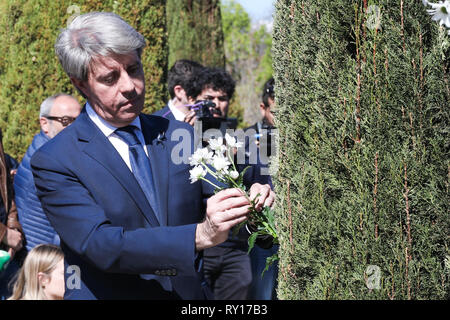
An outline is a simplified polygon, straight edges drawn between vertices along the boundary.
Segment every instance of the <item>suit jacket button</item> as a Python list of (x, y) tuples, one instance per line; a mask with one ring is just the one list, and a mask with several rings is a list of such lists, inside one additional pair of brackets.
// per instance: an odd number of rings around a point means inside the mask
[(160, 275), (161, 273), (161, 271), (160, 270), (156, 270), (155, 273), (155, 275)]
[(178, 275), (177, 274), (177, 270), (176, 269), (172, 269), (171, 271), (171, 275), (174, 276)]

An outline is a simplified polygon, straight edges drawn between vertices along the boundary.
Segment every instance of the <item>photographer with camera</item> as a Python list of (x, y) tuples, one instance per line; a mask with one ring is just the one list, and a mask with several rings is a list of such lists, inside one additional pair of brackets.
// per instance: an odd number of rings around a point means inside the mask
[(200, 63), (193, 61), (184, 59), (180, 59), (175, 62), (168, 72), (168, 88), (170, 96), (170, 100), (164, 108), (157, 111), (153, 114), (172, 120), (176, 120), (186, 122), (193, 126), (196, 119), (196, 112), (191, 109), (186, 93), (185, 89), (196, 73), (204, 67)]
[(262, 95), (262, 100), (259, 106), (262, 118), (262, 119), (253, 125), (245, 129), (246, 133), (246, 137), (250, 137), (246, 141), (246, 146), (245, 151), (253, 149), (249, 148), (249, 144), (257, 144), (259, 155), (258, 159), (263, 162), (262, 165), (267, 165), (267, 159), (261, 159), (265, 156), (269, 157), (273, 154), (275, 154), (275, 145), (272, 145), (272, 137), (275, 133), (274, 115), (275, 111), (274, 80), (272, 76), (264, 85)]
[[(248, 249), (248, 238), (250, 234), (247, 227), (242, 227), (237, 235), (233, 236), (232, 231), (226, 241), (217, 246), (204, 250), (204, 267), (205, 277), (209, 283), (216, 300), (244, 300), (248, 298), (248, 292), (252, 277), (250, 259), (247, 253)], [(209, 128), (220, 129), (223, 135), (226, 129), (235, 129), (236, 123), (227, 118), (230, 101), (235, 91), (235, 82), (227, 71), (219, 68), (204, 68), (197, 73), (185, 88), (188, 99), (192, 105), (191, 109), (195, 111), (199, 120), (196, 124), (201, 123), (203, 133)], [(251, 185), (255, 183), (272, 185), (269, 176), (260, 175), (260, 168), (253, 164), (246, 172), (244, 176), (244, 185)], [(246, 168), (246, 163), (236, 163), (239, 172)]]

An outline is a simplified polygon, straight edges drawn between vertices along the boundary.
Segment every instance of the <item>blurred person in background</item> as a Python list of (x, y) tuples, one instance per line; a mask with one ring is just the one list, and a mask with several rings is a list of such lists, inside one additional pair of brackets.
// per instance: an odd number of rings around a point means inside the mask
[(168, 88), (170, 96), (170, 100), (164, 108), (157, 111), (153, 114), (156, 115), (161, 116), (170, 120), (176, 120), (186, 122), (193, 126), (195, 121), (195, 112), (191, 110), (189, 106), (190, 104), (187, 97), (185, 89), (189, 84), (198, 71), (202, 70), (203, 66), (197, 62), (184, 59), (176, 61), (170, 69), (168, 73)]
[(42, 244), (36, 246), (28, 253), (22, 266), (14, 280), (13, 295), (7, 300), (62, 300), (64, 295), (65, 288), (64, 277), (64, 257), (63, 253), (59, 247), (51, 244)]
[[(250, 286), (248, 299), (253, 300), (272, 300), (276, 299), (276, 291), (278, 271), (278, 260), (263, 273), (266, 265), (266, 259), (274, 254), (278, 252), (279, 245), (274, 245), (265, 249), (258, 246), (254, 246), (250, 253), (251, 266), (252, 270), (253, 278)], [(264, 85), (261, 97), (260, 108), (262, 119), (250, 127), (245, 130), (252, 133), (245, 136), (251, 138), (247, 140), (246, 150), (252, 150), (248, 146), (249, 142), (258, 145), (258, 161), (261, 161), (261, 147), (274, 150), (267, 150), (268, 155), (274, 154), (275, 147), (270, 144), (270, 133), (275, 127), (274, 118), (275, 108), (274, 79), (270, 78)], [(267, 163), (264, 164), (260, 163), (260, 167), (267, 167)], [(261, 141), (267, 142), (266, 146), (261, 145)], [(262, 135), (267, 135), (263, 140)]]
[(14, 199), (14, 191), (11, 176), (11, 170), (5, 155), (2, 142), (2, 132), (0, 128), (0, 250), (7, 251), (10, 257), (7, 267), (5, 265), (0, 272), (0, 300), (6, 299), (10, 294), (8, 283), (19, 267), (19, 263), (14, 259), (16, 252), (20, 251), (23, 245), (23, 239), (22, 228), (18, 220), (17, 211)]
[(25, 237), (25, 251), (29, 251), (38, 244), (50, 244), (59, 245), (60, 241), (59, 237), (48, 220), (41, 206), (41, 204), (36, 194), (36, 190), (30, 164), (30, 160), (33, 154), (43, 145), (72, 123), (81, 112), (81, 107), (77, 100), (72, 96), (64, 93), (59, 93), (45, 99), (41, 104), (39, 117), (41, 130), (34, 138), (19, 166), (14, 181), (15, 199), (17, 207), (19, 219), (21, 223)]

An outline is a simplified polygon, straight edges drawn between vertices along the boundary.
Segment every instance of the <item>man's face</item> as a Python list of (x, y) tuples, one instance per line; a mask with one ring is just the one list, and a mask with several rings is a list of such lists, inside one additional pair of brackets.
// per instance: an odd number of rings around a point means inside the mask
[[(72, 97), (68, 96), (59, 96), (54, 100), (53, 105), (48, 116), (58, 118), (66, 117), (75, 118), (80, 114), (81, 107), (76, 99)], [(41, 120), (41, 127), (45, 134), (51, 138), (55, 136), (66, 127), (60, 121), (43, 117)]]
[(261, 103), (260, 106), (261, 113), (265, 122), (269, 125), (272, 126), (274, 126), (274, 117), (275, 107), (275, 103), (274, 99), (270, 98), (268, 98), (268, 99), (269, 106), (267, 108), (262, 101)]
[(221, 112), (219, 114), (214, 113), (213, 116), (216, 117), (226, 118), (227, 116), (229, 104), (229, 98), (227, 94), (228, 93), (223, 92), (222, 90), (216, 91), (210, 88), (205, 88), (197, 98), (197, 100), (209, 100), (213, 101), (216, 105), (216, 110)]
[(139, 57), (135, 51), (126, 55), (117, 55), (105, 57), (98, 57), (91, 62), (88, 79), (87, 81), (80, 81), (72, 78), (75, 85), (86, 95), (89, 102), (97, 114), (113, 126), (118, 127), (122, 127), (131, 123), (141, 112), (144, 106), (145, 92), (145, 82), (143, 68)]

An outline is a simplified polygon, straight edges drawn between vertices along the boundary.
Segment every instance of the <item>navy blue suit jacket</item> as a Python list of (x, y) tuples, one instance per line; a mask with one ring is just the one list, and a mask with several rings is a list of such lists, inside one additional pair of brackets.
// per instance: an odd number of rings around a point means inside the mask
[(154, 112), (152, 115), (160, 116), (169, 120), (176, 120), (175, 117), (172, 112), (168, 106), (167, 104), (165, 107)]
[[(191, 184), (189, 178), (189, 164), (174, 164), (171, 159), (171, 151), (179, 142), (170, 140), (173, 131), (177, 129), (185, 130), (187, 135), (193, 135), (192, 128), (189, 124), (147, 115), (140, 114), (142, 130), (148, 148), (159, 208), (165, 219), (160, 224), (134, 176), (111, 143), (91, 120), (84, 109), (76, 121), (37, 151), (30, 159), (38, 195), (49, 220), (60, 237), (65, 257), (66, 299), (205, 299), (202, 285), (201, 256), (195, 249), (195, 236), (196, 226), (204, 217), (205, 210), (204, 199), (209, 196), (199, 182)], [(139, 274), (154, 274), (170, 276), (174, 290), (170, 292), (165, 292), (157, 281), (140, 279)], [(76, 277), (78, 272), (82, 282), (77, 286)]]

